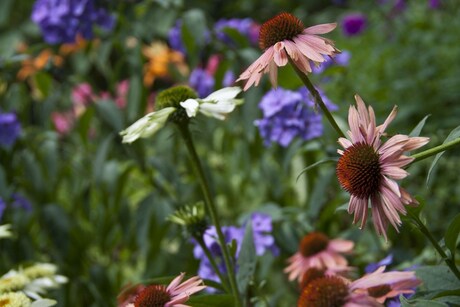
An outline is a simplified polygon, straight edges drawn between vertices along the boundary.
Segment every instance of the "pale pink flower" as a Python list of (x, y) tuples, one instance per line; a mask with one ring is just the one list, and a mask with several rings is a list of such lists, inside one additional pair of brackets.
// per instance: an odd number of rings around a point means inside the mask
[(115, 103), (116, 104), (118, 108), (122, 109), (126, 107), (127, 102), (127, 98), (129, 90), (129, 80), (123, 80), (117, 84), (116, 90), (116, 94)]
[(186, 273), (182, 273), (174, 279), (168, 286), (160, 285), (149, 285), (137, 292), (135, 297), (127, 295), (126, 297), (133, 300), (126, 305), (127, 301), (120, 302), (120, 306), (132, 307), (153, 306), (176, 307), (191, 307), (184, 304), (189, 298), (193, 294), (202, 290), (206, 287), (198, 276), (195, 276), (181, 283)]
[(385, 129), (396, 116), (397, 108), (395, 107), (382, 125), (377, 126), (374, 112), (371, 106), (367, 108), (359, 96), (355, 95), (357, 107), (350, 106), (348, 118), (349, 125), (348, 138), (339, 138), (338, 142), (345, 150), (337, 150), (341, 156), (338, 162), (336, 170), (338, 179), (342, 187), (351, 194), (348, 210), (350, 214), (354, 213), (354, 223), (361, 219), (360, 229), (364, 226), (367, 219), (369, 200), (371, 204), (374, 225), (378, 233), (387, 239), (386, 230), (389, 222), (397, 230), (401, 223), (399, 213), (406, 214), (405, 205), (415, 205), (419, 204), (406, 190), (398, 186), (395, 180), (400, 180), (408, 176), (408, 172), (402, 168), (414, 160), (403, 153), (419, 148), (429, 142), (429, 138), (423, 137), (410, 137), (406, 135), (398, 134), (391, 137), (384, 143), (381, 139), (385, 134)]
[(375, 298), (380, 303), (384, 303), (387, 298), (399, 297), (400, 294), (413, 294), (416, 287), (422, 282), (415, 277), (415, 272), (411, 271), (401, 271), (403, 272), (396, 271), (384, 272), (386, 266), (381, 266), (380, 268), (373, 272), (364, 276), (350, 284), (350, 289), (355, 293), (366, 293), (370, 296)]
[(299, 246), (299, 251), (288, 259), (289, 264), (283, 271), (288, 274), (289, 281), (296, 279), (301, 283), (304, 273), (310, 268), (326, 269), (330, 272), (342, 273), (351, 270), (346, 259), (342, 254), (351, 252), (354, 246), (353, 242), (348, 240), (336, 239), (331, 240), (324, 234), (317, 232), (313, 232), (304, 236)]
[(246, 91), (252, 85), (258, 85), (263, 74), (269, 73), (270, 80), (273, 86), (277, 87), (277, 67), (285, 66), (289, 61), (289, 57), (299, 69), (306, 74), (312, 71), (310, 61), (317, 63), (321, 63), (325, 61), (327, 56), (333, 57), (338, 51), (331, 40), (318, 36), (318, 34), (323, 34), (331, 32), (336, 27), (336, 23), (322, 24), (306, 28), (300, 20), (294, 16), (288, 13), (281, 13), (263, 24), (260, 29), (259, 38), (259, 44), (264, 53), (241, 74), (237, 81), (243, 80), (247, 80), (244, 90)]
[(76, 85), (72, 90), (71, 96), (74, 106), (86, 106), (90, 104), (92, 102), (93, 98), (93, 94), (91, 86), (89, 83), (83, 83)]
[(383, 272), (386, 267), (381, 267), (372, 273), (352, 282), (342, 277), (336, 276), (321, 276), (314, 278), (303, 288), (298, 301), (298, 307), (316, 306), (320, 303), (329, 306), (352, 307), (383, 307), (383, 304), (386, 299), (398, 296), (401, 294), (409, 294), (414, 293), (414, 289), (421, 283), (415, 276), (415, 272)]

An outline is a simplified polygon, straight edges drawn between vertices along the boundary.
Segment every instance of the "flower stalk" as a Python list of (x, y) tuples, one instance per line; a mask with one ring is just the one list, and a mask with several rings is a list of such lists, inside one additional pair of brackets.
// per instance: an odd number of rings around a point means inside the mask
[(460, 279), (460, 272), (451, 258), (449, 258), (432, 234), (416, 214), (415, 215), (412, 211), (408, 211), (408, 215), (423, 235), (428, 239), (439, 254), (450, 269), (455, 276), (456, 276), (459, 281)]
[(411, 164), (422, 160), (444, 151), (450, 148), (459, 144), (460, 144), (460, 138), (457, 138), (457, 139), (435, 147), (421, 152), (413, 155), (411, 157), (415, 159), (411, 162)]
[(323, 101), (320, 94), (315, 88), (309, 79), (307, 75), (302, 72), (295, 64), (292, 59), (293, 58), (287, 57), (290, 63), (296, 73), (302, 81), (306, 87), (313, 97), (316, 104), (319, 105), (323, 113), (332, 126), (336, 131), (340, 137), (346, 137), (340, 128), (327, 107)]
[[(187, 125), (178, 125), (179, 130), (189, 152), (193, 168), (198, 178), (199, 183), (203, 193), (206, 207), (210, 215), (211, 221), (216, 226), (217, 238), (222, 250), (224, 262), (227, 270), (231, 291), (234, 297), (235, 306), (240, 307), (242, 306), (239, 294), (232, 262), (229, 250), (225, 242), (224, 236), (222, 232), (215, 205), (211, 196), (210, 190), (199, 158), (197, 153), (189, 130)], [(225, 284), (223, 279), (221, 279), (223, 284)], [(218, 269), (215, 273), (219, 273)]]

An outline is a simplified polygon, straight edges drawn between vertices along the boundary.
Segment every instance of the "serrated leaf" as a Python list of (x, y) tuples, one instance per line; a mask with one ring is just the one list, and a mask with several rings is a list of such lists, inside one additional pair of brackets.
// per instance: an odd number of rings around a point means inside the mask
[[(429, 169), (426, 181), (427, 186), (428, 185), (431, 178), (431, 176), (439, 160), (444, 153), (445, 151), (438, 153), (435, 157)], [(444, 144), (454, 140), (458, 138), (460, 138), (460, 125), (453, 130), (451, 132), (448, 136), (443, 143)]]
[(451, 251), (451, 257), (454, 263), (455, 263), (455, 256), (457, 244), (457, 240), (460, 233), (460, 213), (458, 214), (457, 214), (449, 225), (445, 234), (445, 244), (447, 248)]
[(424, 117), (416, 126), (409, 134), (410, 137), (418, 137), (420, 135), (421, 131), (423, 128), (426, 122), (426, 120), (432, 115), (428, 115)]
[(239, 290), (239, 291), (246, 298), (247, 288), (250, 281), (253, 277), (255, 271), (256, 265), (256, 253), (251, 220), (249, 220), (246, 225), (245, 233), (238, 258), (237, 264), (239, 266), (236, 278)]

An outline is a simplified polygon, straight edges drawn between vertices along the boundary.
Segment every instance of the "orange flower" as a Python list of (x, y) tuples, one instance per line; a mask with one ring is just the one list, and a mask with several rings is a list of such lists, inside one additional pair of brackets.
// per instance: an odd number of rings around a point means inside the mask
[(50, 49), (46, 49), (42, 51), (35, 57), (28, 58), (23, 61), (21, 69), (17, 72), (17, 78), (22, 81), (33, 75), (44, 68), (49, 62), (58, 67), (60, 67), (63, 63), (63, 59), (61, 56), (53, 54), (53, 53)]
[(186, 75), (188, 72), (188, 68), (185, 63), (183, 55), (179, 52), (170, 49), (166, 44), (159, 42), (153, 42), (150, 46), (146, 46), (142, 48), (142, 52), (148, 61), (144, 66), (144, 86), (151, 86), (154, 82), (157, 77), (165, 77), (169, 75), (169, 65), (171, 64), (175, 65), (177, 69), (182, 75)]

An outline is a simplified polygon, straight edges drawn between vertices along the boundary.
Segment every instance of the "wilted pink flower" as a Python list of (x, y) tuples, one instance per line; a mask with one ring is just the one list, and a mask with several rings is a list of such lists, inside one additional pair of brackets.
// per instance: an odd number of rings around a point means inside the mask
[(334, 46), (333, 42), (317, 35), (327, 33), (331, 31), (336, 27), (336, 23), (322, 24), (306, 28), (300, 20), (294, 16), (288, 13), (281, 13), (263, 24), (260, 29), (259, 38), (259, 44), (264, 53), (242, 73), (237, 81), (243, 80), (247, 80), (244, 91), (254, 84), (258, 85), (263, 74), (269, 73), (270, 79), (273, 86), (277, 87), (277, 67), (285, 66), (291, 58), (294, 63), (300, 70), (306, 74), (312, 71), (310, 61), (321, 63), (325, 61), (325, 56), (334, 56), (338, 51)]
[(418, 203), (406, 190), (398, 186), (395, 180), (399, 180), (408, 176), (408, 172), (402, 168), (414, 160), (403, 153), (419, 148), (429, 142), (429, 138), (423, 137), (410, 137), (406, 135), (398, 134), (393, 136), (383, 143), (381, 137), (385, 134), (385, 130), (396, 115), (397, 111), (396, 106), (382, 125), (377, 126), (374, 112), (370, 105), (367, 110), (365, 104), (359, 96), (355, 95), (357, 107), (350, 106), (348, 118), (350, 129), (348, 133), (349, 139), (339, 138), (338, 142), (345, 150), (337, 150), (341, 156), (338, 162), (336, 170), (338, 179), (342, 187), (351, 194), (348, 210), (349, 214), (354, 213), (354, 223), (361, 219), (360, 229), (364, 226), (368, 213), (368, 204), (370, 199), (374, 224), (378, 233), (387, 239), (386, 231), (388, 223), (392, 224), (397, 231), (401, 221), (398, 213), (407, 214), (404, 205), (417, 205)]
[(206, 288), (201, 279), (197, 275), (180, 284), (186, 273), (182, 273), (174, 279), (168, 286), (162, 285), (151, 285), (147, 286), (137, 293), (135, 297), (129, 296), (126, 298), (134, 300), (125, 305), (120, 305), (126, 303), (126, 301), (122, 302), (119, 306), (134, 307), (155, 306), (174, 307), (189, 307), (191, 306), (183, 304), (189, 299), (189, 296)]
[(383, 272), (386, 267), (381, 267), (376, 271), (352, 282), (342, 277), (328, 275), (322, 276), (320, 275), (314, 278), (303, 288), (298, 301), (298, 307), (323, 306), (354, 307), (383, 307), (383, 304), (386, 299), (398, 296), (401, 294), (407, 294), (414, 293), (414, 288), (418, 286), (420, 282), (415, 276), (415, 272)]
[(300, 283), (304, 274), (309, 268), (327, 269), (331, 271), (340, 272), (348, 271), (352, 268), (347, 267), (348, 263), (346, 259), (342, 254), (351, 252), (353, 248), (354, 244), (352, 241), (337, 239), (330, 240), (327, 236), (322, 233), (317, 232), (313, 232), (304, 236), (299, 246), (299, 251), (288, 259), (289, 264), (283, 271), (289, 275), (289, 280), (297, 279)]

